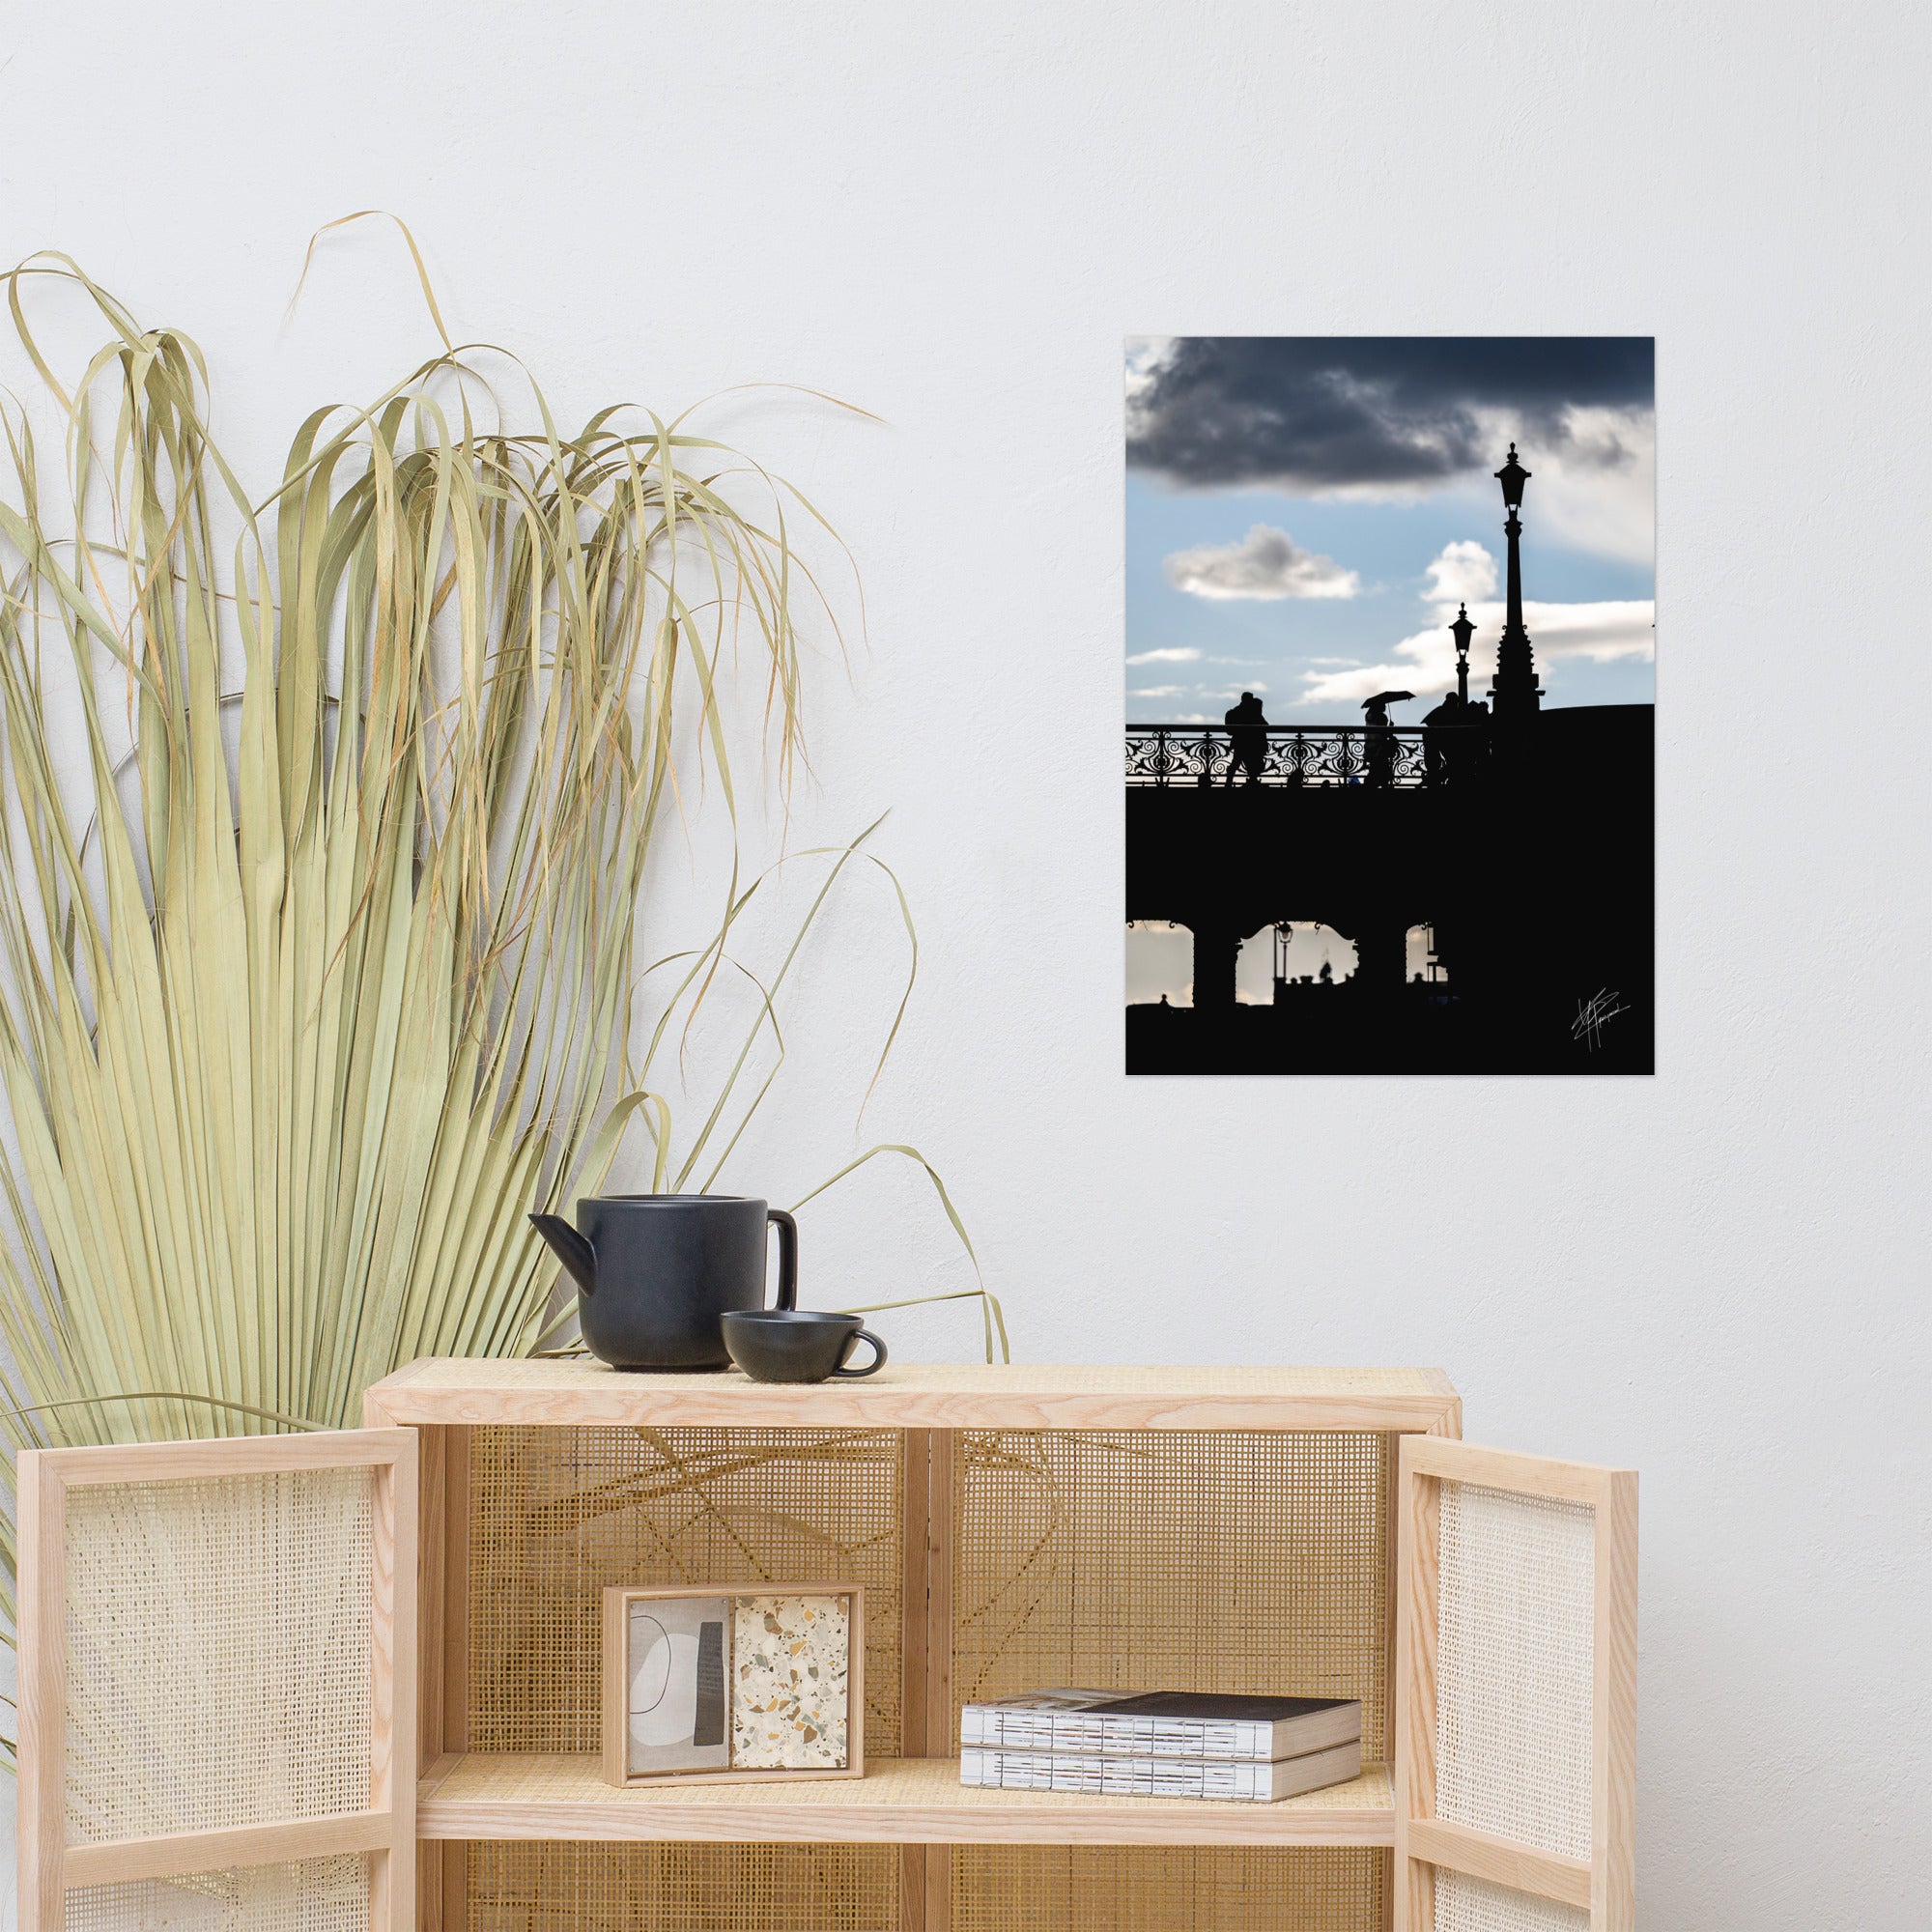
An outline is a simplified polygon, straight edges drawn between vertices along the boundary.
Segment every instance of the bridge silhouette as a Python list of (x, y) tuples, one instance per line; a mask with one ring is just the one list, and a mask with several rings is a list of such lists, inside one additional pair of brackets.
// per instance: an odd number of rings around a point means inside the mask
[[(1654, 1061), (1653, 706), (1550, 707), (1455, 729), (1268, 727), (1264, 753), (1241, 758), (1228, 729), (1188, 724), (1130, 725), (1125, 742), (1126, 920), (1184, 925), (1193, 937), (1194, 1007), (1129, 1006), (1125, 1061), (1128, 1072), (1650, 1072)], [(1356, 972), (1334, 985), (1277, 982), (1270, 1007), (1238, 1002), (1236, 966), (1242, 941), (1289, 923), (1325, 924), (1356, 945)], [(1429, 925), (1438, 975), (1421, 983), (1406, 976), (1407, 931)]]

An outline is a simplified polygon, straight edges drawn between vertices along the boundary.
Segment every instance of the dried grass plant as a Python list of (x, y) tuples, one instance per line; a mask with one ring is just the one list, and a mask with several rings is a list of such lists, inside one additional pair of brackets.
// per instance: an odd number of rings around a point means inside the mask
[[(568, 1342), (548, 1309), (556, 1271), (524, 1216), (597, 1188), (633, 1119), (653, 1138), (656, 1187), (708, 1188), (766, 1094), (783, 1050), (775, 1002), (822, 903), (864, 843), (812, 855), (827, 876), (776, 972), (754, 976), (732, 952), (739, 922), (766, 880), (730, 875), (711, 940), (659, 964), (677, 980), (639, 1065), (630, 1064), (638, 912), (651, 852), (692, 804), (694, 771), (735, 825), (732, 693), (752, 684), (768, 775), (787, 787), (802, 757), (799, 605), (831, 613), (792, 543), (788, 519), (823, 525), (802, 496), (678, 419), (608, 409), (567, 434), (526, 378), (518, 435), (485, 376), (507, 360), (452, 344), (415, 257), (443, 350), (365, 409), (320, 409), (299, 427), (278, 487), (257, 501), (210, 436), (208, 367), (186, 335), (146, 327), (66, 257), (41, 255), (5, 278), (13, 327), (65, 431), (58, 452), (36, 443), (32, 410), (4, 410), (12, 486), (0, 506), (0, 1079), (17, 1156), (1, 1163), (0, 1325), (11, 1446), (355, 1423), (364, 1385), (419, 1354), (520, 1354)], [(754, 988), (755, 1014), (684, 1143), (650, 1071), (722, 977)], [(59, 381), (28, 318), (51, 277), (94, 304), (107, 338), (75, 384)], [(10, 1521), (3, 1554), (10, 1628), (14, 1549)], [(989, 1354), (999, 1312), (980, 1291)]]

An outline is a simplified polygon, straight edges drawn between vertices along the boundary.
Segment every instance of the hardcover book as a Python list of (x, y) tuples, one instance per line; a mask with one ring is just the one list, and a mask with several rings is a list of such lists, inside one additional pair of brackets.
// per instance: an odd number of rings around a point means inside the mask
[(1324, 1749), (1269, 1762), (990, 1749), (969, 1747), (961, 1751), (961, 1783), (968, 1786), (1115, 1796), (1150, 1796), (1230, 1802), (1270, 1803), (1353, 1778), (1360, 1775), (1360, 1746), (1358, 1738)]
[(1263, 1763), (1296, 1756), (1360, 1738), (1361, 1711), (1359, 1700), (1164, 1691), (1130, 1695), (1089, 1689), (1062, 1688), (966, 1704), (962, 1710), (961, 1746), (1134, 1756), (1236, 1759)]

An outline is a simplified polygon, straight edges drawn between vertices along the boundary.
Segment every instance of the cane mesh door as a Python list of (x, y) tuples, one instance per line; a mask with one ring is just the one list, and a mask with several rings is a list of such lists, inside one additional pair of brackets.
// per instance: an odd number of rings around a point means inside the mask
[(20, 1456), (20, 1932), (403, 1932), (413, 1918), (416, 1435), (398, 1429), (28, 1452)]
[(1633, 1932), (1634, 1907), (1634, 1797), (1636, 1482), (1634, 1473), (1507, 1454), (1413, 1435), (1401, 1442), (1396, 1777), (1396, 1925), (1399, 1932)]

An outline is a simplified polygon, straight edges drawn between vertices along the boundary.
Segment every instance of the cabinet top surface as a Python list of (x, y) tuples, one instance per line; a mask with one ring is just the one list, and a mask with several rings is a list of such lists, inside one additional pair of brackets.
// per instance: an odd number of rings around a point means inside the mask
[(802, 1386), (754, 1383), (738, 1372), (682, 1375), (622, 1372), (582, 1357), (537, 1360), (423, 1359), (406, 1366), (370, 1389), (368, 1421), (417, 1424), (570, 1424), (954, 1428), (1431, 1429), (1456, 1435), (1461, 1404), (1442, 1371), (1417, 1368), (999, 1366), (893, 1363), (875, 1376)]

